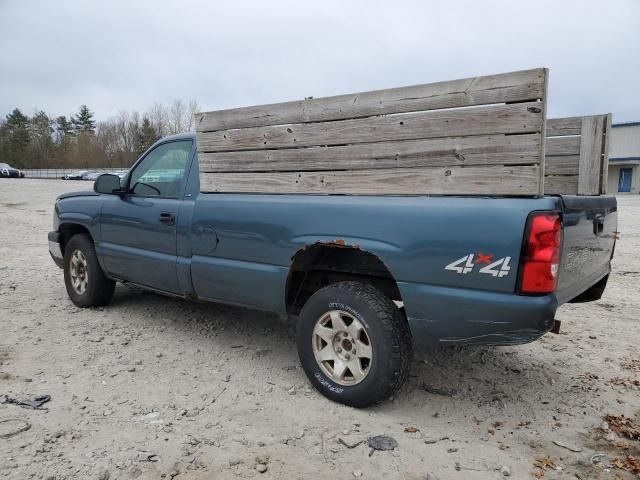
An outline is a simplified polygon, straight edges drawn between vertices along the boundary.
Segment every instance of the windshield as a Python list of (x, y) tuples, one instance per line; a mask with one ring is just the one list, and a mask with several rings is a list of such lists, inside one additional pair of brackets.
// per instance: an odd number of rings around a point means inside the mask
[(11, 166), (5, 163), (0, 163), (0, 169), (2, 168), (9, 169), (7, 168), (12, 168)]

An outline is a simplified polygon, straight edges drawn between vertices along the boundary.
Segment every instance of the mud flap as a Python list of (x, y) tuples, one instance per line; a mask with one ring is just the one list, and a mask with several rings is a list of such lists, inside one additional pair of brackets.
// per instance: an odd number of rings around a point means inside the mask
[(595, 301), (600, 299), (602, 296), (606, 287), (609, 275), (607, 275), (604, 277), (594, 285), (576, 297), (569, 301), (569, 303), (582, 303)]

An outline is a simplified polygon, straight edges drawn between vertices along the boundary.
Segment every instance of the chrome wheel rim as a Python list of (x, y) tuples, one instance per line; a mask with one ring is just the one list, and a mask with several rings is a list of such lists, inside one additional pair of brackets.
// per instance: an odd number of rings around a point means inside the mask
[(83, 295), (87, 288), (89, 278), (88, 275), (87, 261), (83, 252), (79, 250), (75, 250), (72, 254), (70, 260), (70, 266), (69, 270), (72, 287), (77, 294)]
[(324, 314), (317, 320), (313, 330), (312, 346), (315, 359), (322, 371), (334, 382), (344, 386), (355, 385), (363, 381), (369, 373), (372, 362), (372, 347), (370, 339), (362, 323), (350, 313), (340, 310), (331, 310)]

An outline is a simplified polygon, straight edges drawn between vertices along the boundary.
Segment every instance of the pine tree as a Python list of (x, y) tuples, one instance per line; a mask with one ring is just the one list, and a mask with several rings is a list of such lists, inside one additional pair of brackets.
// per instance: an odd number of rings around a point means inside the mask
[(145, 152), (148, 148), (160, 138), (156, 131), (151, 124), (149, 118), (145, 116), (143, 119), (141, 127), (138, 136), (136, 144), (136, 153), (138, 156)]
[(57, 143), (61, 145), (66, 148), (70, 141), (71, 137), (73, 137), (74, 131), (72, 123), (64, 116), (58, 116), (55, 121), (56, 139)]
[(31, 120), (29, 132), (30, 132), (32, 143), (36, 153), (37, 160), (47, 168), (49, 164), (49, 155), (52, 149), (53, 144), (52, 135), (54, 130), (53, 127), (53, 120), (43, 111), (39, 111), (34, 114)]
[(29, 119), (16, 107), (12, 113), (6, 116), (6, 120), (4, 126), (6, 133), (6, 147), (7, 161), (14, 163), (17, 166), (24, 166), (25, 154), (30, 141), (29, 126)]
[(71, 121), (74, 127), (77, 132), (85, 132), (91, 134), (95, 133), (96, 124), (93, 118), (94, 113), (90, 111), (86, 105), (81, 105), (77, 116), (72, 116)]

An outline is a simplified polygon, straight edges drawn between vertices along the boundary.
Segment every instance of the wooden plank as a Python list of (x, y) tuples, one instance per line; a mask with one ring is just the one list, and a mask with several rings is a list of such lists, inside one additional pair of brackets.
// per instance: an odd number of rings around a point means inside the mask
[(306, 124), (261, 127), (203, 133), (198, 134), (198, 147), (201, 152), (214, 151), (255, 150), (271, 148), (290, 148), (319, 145), (336, 145), (444, 137), (541, 132), (544, 125), (544, 120), (541, 102), (529, 102), (516, 104), (423, 112)]
[(547, 155), (545, 159), (545, 176), (554, 175), (579, 175), (579, 155), (567, 156), (551, 156)]
[(493, 166), (486, 167), (403, 168), (372, 170), (317, 172), (228, 173), (201, 173), (201, 191), (206, 192), (279, 193), (302, 194), (343, 194), (396, 195), (444, 194), (461, 195), (534, 195), (538, 194), (539, 166)]
[(261, 150), (234, 152), (198, 153), (200, 172), (291, 171), (350, 170), (366, 169), (450, 166), (528, 164), (533, 164), (539, 162), (540, 140), (539, 134), (462, 137), (357, 144), (344, 146), (317, 147), (271, 150)]
[(580, 152), (579, 175), (578, 194), (583, 195), (597, 195), (600, 191), (600, 182), (601, 174), (604, 123), (600, 116), (589, 116), (583, 118), (581, 133), (581, 147)]
[(543, 98), (545, 90), (545, 69), (534, 69), (529, 70), (420, 85), (329, 97), (288, 102), (200, 113), (195, 115), (196, 132), (205, 132), (241, 128), (337, 120), (400, 113), (466, 106), (528, 101)]
[(603, 124), (603, 136), (602, 159), (601, 173), (600, 194), (607, 194), (608, 182), (609, 150), (609, 143), (611, 131), (612, 114), (611, 113), (604, 115)]
[(578, 194), (578, 175), (545, 175), (545, 194)]
[(577, 136), (570, 137), (547, 137), (545, 144), (546, 156), (554, 156), (569, 155), (571, 156), (580, 154), (581, 141), (581, 137)]
[(571, 135), (580, 135), (582, 126), (582, 117), (569, 117), (565, 118), (547, 119), (546, 132), (546, 137), (564, 136)]
[(541, 98), (541, 115), (542, 121), (540, 135), (540, 142), (541, 146), (539, 154), (538, 185), (538, 195), (544, 195), (545, 169), (546, 143), (546, 128), (547, 106), (547, 97), (546, 93), (548, 90), (548, 69), (543, 69), (543, 92), (546, 92)]

